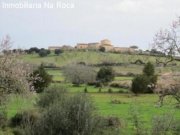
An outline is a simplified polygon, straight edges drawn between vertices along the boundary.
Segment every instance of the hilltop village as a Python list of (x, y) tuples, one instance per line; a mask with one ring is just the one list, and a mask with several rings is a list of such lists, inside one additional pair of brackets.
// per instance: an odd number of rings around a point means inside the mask
[(80, 50), (98, 50), (102, 48), (105, 48), (103, 49), (107, 52), (112, 52), (127, 53), (127, 52), (132, 53), (136, 51), (136, 48), (130, 47), (116, 47), (113, 45), (112, 44), (110, 40), (106, 39), (102, 40), (100, 42), (88, 43), (76, 43), (78, 44), (74, 47), (66, 45), (62, 46), (49, 46), (48, 49), (51, 50), (61, 49), (66, 50), (71, 50), (75, 49)]

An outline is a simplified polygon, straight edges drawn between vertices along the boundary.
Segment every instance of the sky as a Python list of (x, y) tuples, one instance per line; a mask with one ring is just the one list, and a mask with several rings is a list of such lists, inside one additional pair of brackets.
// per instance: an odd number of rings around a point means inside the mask
[[(10, 36), (13, 43), (13, 48), (24, 48), (22, 49), (33, 47), (46, 48), (49, 46), (66, 45), (70, 45), (74, 46), (78, 43), (98, 42), (103, 39), (107, 39), (111, 40), (114, 46), (125, 47), (136, 45), (143, 49), (150, 49), (150, 45), (153, 41), (154, 36), (160, 29), (167, 28), (172, 24), (170, 23), (180, 15), (180, 0), (0, 0), (0, 39), (7, 35)], [(41, 7), (33, 7), (35, 8), (24, 7), (31, 4), (41, 5)], [(16, 7), (5, 7), (5, 4), (16, 4)], [(23, 9), (17, 6), (19, 3), (23, 5)], [(47, 6), (47, 3), (52, 4), (51, 8)]]

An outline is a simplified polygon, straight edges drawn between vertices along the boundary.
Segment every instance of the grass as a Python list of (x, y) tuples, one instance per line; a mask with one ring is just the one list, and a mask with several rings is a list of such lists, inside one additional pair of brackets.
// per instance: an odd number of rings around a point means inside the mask
[(47, 69), (46, 70), (48, 73), (49, 74), (53, 76), (53, 81), (64, 81), (64, 77), (62, 71), (61, 70), (57, 70)]
[[(97, 113), (102, 116), (115, 116), (120, 118), (122, 120), (127, 122), (124, 123), (128, 124), (128, 130), (132, 130), (132, 124), (130, 119), (131, 115), (131, 111), (130, 111), (133, 107), (138, 109), (140, 115), (142, 120), (146, 127), (150, 127), (152, 118), (157, 115), (171, 112), (178, 119), (180, 119), (180, 110), (175, 108), (175, 100), (168, 96), (165, 100), (164, 106), (160, 108), (156, 107), (156, 103), (158, 99), (158, 96), (153, 94), (144, 94), (137, 96), (133, 96), (129, 94), (127, 89), (115, 88), (111, 88), (112, 93), (108, 93), (109, 87), (103, 87), (100, 93), (98, 88), (91, 86), (87, 86), (88, 93), (92, 98), (93, 102), (97, 109)], [(123, 63), (126, 65), (120, 66), (113, 66), (113, 69), (117, 72), (115, 73), (120, 73), (124, 74), (131, 73), (138, 74), (142, 72), (143, 65), (133, 65), (127, 66), (126, 64), (134, 61), (140, 59), (146, 62), (148, 61), (155, 62), (155, 58), (151, 56), (143, 56), (120, 54), (109, 53), (89, 52), (79, 52), (73, 51), (75, 52), (66, 52), (60, 55), (61, 56), (56, 56), (52, 54), (46, 57), (41, 58), (37, 54), (29, 55), (24, 55), (19, 58), (29, 63), (40, 65), (38, 64), (43, 63), (56, 66), (61, 67), (73, 62), (86, 62), (86, 64), (96, 64), (109, 61), (116, 63)], [(8, 118), (12, 117), (18, 112), (23, 110), (36, 108), (34, 106), (37, 96), (38, 95), (25, 96), (11, 95), (8, 102), (6, 106)], [(66, 87), (70, 93), (75, 93), (84, 92), (86, 85), (80, 85), (78, 88), (69, 83), (64, 83), (64, 77), (61, 70), (57, 70), (47, 69), (48, 73), (53, 76), (53, 81), (62, 81), (62, 83), (53, 83), (50, 87), (54, 85), (58, 87)], [(180, 62), (177, 62), (177, 66), (164, 68), (160, 67), (156, 67), (156, 73), (161, 73), (173, 71), (180, 71)], [(115, 81), (130, 81), (134, 78), (132, 77), (117, 76), (119, 77), (115, 77)], [(117, 104), (114, 104), (110, 101), (115, 101), (113, 100), (121, 101)], [(95, 67), (95, 70), (98, 71), (99, 67)]]
[[(22, 55), (20, 58), (25, 61), (33, 64), (37, 64), (39, 65), (40, 63), (51, 64), (61, 67), (73, 62), (84, 62), (87, 64), (96, 64), (104, 62), (121, 63), (127, 64), (133, 62), (134, 62), (138, 59), (142, 60), (142, 61), (146, 62), (151, 61), (149, 62), (155, 63), (155, 57), (153, 56), (138, 55), (120, 54), (110, 53), (92, 52), (93, 51), (87, 52), (73, 51), (71, 52), (65, 52), (58, 56), (57, 56), (52, 53), (46, 57), (39, 57), (39, 55), (37, 54), (26, 55)], [(125, 69), (130, 72), (131, 67), (133, 68), (131, 69), (137, 69), (133, 67), (124, 66), (123, 69), (124, 71)], [(180, 66), (180, 62), (178, 62), (176, 61), (177, 66), (175, 66), (175, 69)], [(142, 70), (138, 68), (137, 68), (138, 72)], [(143, 66), (138, 66), (137, 64), (137, 67), (142, 67)]]
[(11, 95), (8, 99), (8, 101), (6, 105), (7, 111), (7, 117), (10, 118), (12, 117), (18, 112), (29, 109), (33, 109), (34, 107), (36, 96), (34, 95), (27, 95), (29, 96), (25, 95), (26, 96), (18, 95)]
[[(93, 101), (96, 108), (98, 114), (105, 117), (109, 116), (113, 116), (121, 118), (120, 119), (127, 127), (128, 132), (132, 132), (133, 128), (131, 120), (131, 109), (136, 108), (134, 109), (138, 109), (140, 120), (144, 122), (143, 123), (146, 128), (150, 128), (152, 118), (158, 115), (162, 115), (166, 113), (171, 113), (178, 119), (180, 119), (180, 110), (175, 108), (175, 100), (168, 96), (165, 100), (164, 106), (159, 108), (160, 107), (156, 107), (156, 103), (158, 99), (158, 96), (153, 94), (144, 94), (137, 96), (133, 96), (129, 94), (108, 93), (106, 92), (107, 88), (103, 89), (105, 93), (99, 93), (97, 92), (98, 88), (88, 87), (89, 90), (87, 94), (89, 94), (91, 97)], [(20, 96), (12, 95), (8, 104), (7, 103), (7, 107), (8, 117), (10, 118), (16, 114), (17, 112), (28, 109), (32, 109), (36, 107), (34, 107), (35, 100), (38, 96), (34, 95), (29, 98), (24, 97)], [(74, 93), (83, 92), (83, 90), (84, 86), (77, 87), (73, 87), (70, 83), (67, 87), (70, 93)], [(122, 101), (121, 102), (117, 104), (112, 104), (114, 103), (110, 102), (114, 100)]]
[[(116, 73), (125, 74), (131, 73), (138, 74), (142, 73), (142, 70), (144, 65), (140, 65), (130, 64), (130, 65), (128, 64), (134, 62), (138, 59), (139, 59), (146, 63), (146, 62), (150, 61), (155, 64), (155, 57), (153, 56), (138, 55), (120, 54), (110, 53), (90, 52), (73, 51), (71, 52), (65, 52), (58, 56), (52, 53), (46, 57), (41, 57), (37, 54), (25, 55), (20, 56), (19, 58), (26, 62), (33, 64), (40, 65), (38, 64), (44, 63), (45, 65), (52, 66), (50, 65), (61, 67), (65, 66), (69, 64), (74, 63), (84, 62), (87, 64), (97, 64), (105, 62), (119, 63), (123, 63), (123, 65), (119, 66), (113, 66), (113, 70), (114, 69)], [(176, 71), (180, 71), (180, 64), (179, 60), (174, 62), (178, 65), (174, 66), (171, 66), (163, 68), (164, 67), (156, 67), (156, 73), (159, 74), (166, 72)], [(50, 74), (56, 75), (56, 71), (49, 71)], [(62, 78), (55, 77), (54, 80), (62, 80)], [(95, 67), (95, 69), (97, 72), (99, 68)]]

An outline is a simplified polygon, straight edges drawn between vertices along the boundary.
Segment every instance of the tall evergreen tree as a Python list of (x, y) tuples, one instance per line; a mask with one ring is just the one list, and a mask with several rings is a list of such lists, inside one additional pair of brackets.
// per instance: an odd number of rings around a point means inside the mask
[(35, 70), (34, 71), (32, 74), (32, 77), (36, 78), (35, 77), (39, 78), (35, 80), (34, 79), (33, 84), (34, 88), (37, 93), (39, 93), (43, 91), (44, 89), (44, 88), (48, 87), (52, 80), (52, 77), (48, 74), (44, 68), (43, 64), (42, 64)]

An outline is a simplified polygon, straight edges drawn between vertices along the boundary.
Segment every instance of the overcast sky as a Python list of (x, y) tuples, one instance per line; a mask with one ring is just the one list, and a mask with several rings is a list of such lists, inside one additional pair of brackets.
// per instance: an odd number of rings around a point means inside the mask
[(176, 17), (180, 15), (180, 0), (26, 0), (26, 1), (33, 4), (38, 3), (45, 4), (41, 1), (51, 2), (50, 3), (56, 4), (56, 2), (67, 3), (72, 5), (73, 3), (74, 8), (65, 9), (61, 8), (57, 9), (57, 8), (50, 9), (46, 8), (34, 9), (26, 9), (28, 8), (20, 9), (16, 8), (10, 9), (6, 9), (2, 7), (2, 3), (8, 3), (12, 2), (17, 3), (24, 2), (25, 0), (0, 0), (0, 38), (6, 35), (10, 35), (14, 43), (13, 47), (28, 48), (34, 46), (46, 48), (51, 45), (75, 45), (76, 43), (97, 42), (101, 40), (106, 38), (110, 39), (115, 46), (125, 46), (136, 45), (144, 49), (149, 49), (149, 44), (152, 42), (154, 34), (161, 28), (168, 28), (171, 23)]

